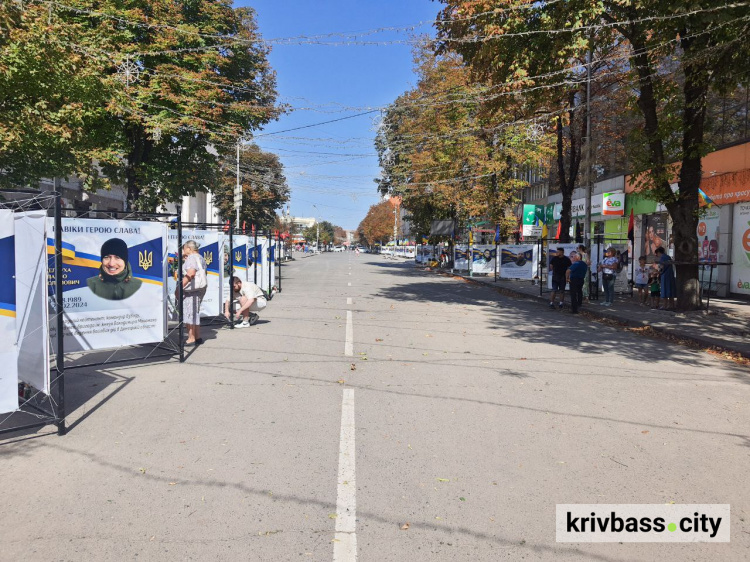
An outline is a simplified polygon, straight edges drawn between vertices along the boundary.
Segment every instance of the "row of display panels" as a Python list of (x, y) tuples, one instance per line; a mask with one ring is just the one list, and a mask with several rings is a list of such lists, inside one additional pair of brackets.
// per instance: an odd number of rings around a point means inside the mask
[[(177, 320), (175, 293), (177, 278), (177, 231), (163, 222), (62, 218), (63, 347), (66, 352), (97, 350), (160, 342), (166, 338), (169, 320)], [(0, 358), (5, 368), (0, 373), (0, 413), (18, 409), (18, 382), (24, 382), (45, 393), (49, 394), (49, 353), (57, 351), (57, 329), (48, 319), (56, 313), (55, 286), (55, 222), (43, 211), (23, 213), (0, 209), (0, 259), (5, 264), (0, 281)], [(230, 250), (228, 233), (204, 230), (183, 230), (183, 244), (194, 239), (207, 265), (207, 291), (201, 307), (201, 316), (218, 316), (222, 312), (224, 300), (229, 299), (229, 277), (232, 273), (245, 281), (255, 282), (268, 293), (275, 284), (276, 241), (259, 237), (234, 236)]]

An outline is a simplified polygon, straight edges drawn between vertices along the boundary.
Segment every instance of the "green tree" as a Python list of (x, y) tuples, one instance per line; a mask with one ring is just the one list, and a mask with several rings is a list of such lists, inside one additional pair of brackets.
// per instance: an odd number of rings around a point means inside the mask
[(548, 155), (543, 138), (535, 138), (526, 125), (515, 123), (518, 112), (509, 106), (499, 112), (478, 102), (486, 88), (480, 83), (475, 83), (458, 55), (450, 52), (435, 56), (431, 49), (422, 46), (415, 54), (416, 70), (419, 79), (416, 87), (400, 96), (386, 111), (375, 142), (379, 157), (382, 173), (377, 181), (380, 192), (401, 197), (414, 231), (428, 233), (433, 219), (452, 218), (464, 224), (472, 217), (486, 217), (507, 232), (514, 227), (516, 221), (512, 211), (520, 191), (526, 184), (519, 172), (524, 168), (543, 165)]
[(320, 246), (326, 246), (330, 244), (334, 241), (336, 228), (341, 228), (327, 221), (320, 221), (320, 223), (307, 228), (303, 231), (303, 235), (308, 243), (313, 243), (318, 239)]
[[(86, 172), (86, 166), (127, 187), (127, 204), (130, 209), (153, 210), (163, 203), (216, 187), (222, 180), (219, 163), (232, 152), (237, 142), (279, 115), (281, 108), (275, 106), (275, 76), (267, 60), (268, 48), (262, 43), (251, 7), (233, 10), (231, 0), (129, 0), (124, 7), (120, 0), (79, 1), (74, 9), (55, 3), (26, 3), (18, 14), (3, 3), (2, 22), (15, 35), (8, 43), (0, 39), (3, 49), (0, 70), (0, 100), (17, 110), (0, 118), (0, 142), (12, 149), (12, 170), (22, 169), (17, 162), (42, 161), (24, 178)], [(43, 131), (27, 139), (19, 138), (25, 130)], [(45, 164), (43, 154), (51, 155)]]
[(34, 186), (42, 177), (65, 177), (74, 174), (83, 180), (85, 187), (92, 189), (107, 186), (107, 179), (102, 177), (96, 164), (115, 164), (121, 152), (111, 145), (118, 128), (108, 111), (108, 103), (118, 98), (118, 91), (104, 75), (107, 62), (104, 57), (90, 54), (68, 46), (91, 32), (89, 25), (75, 21), (64, 21), (52, 14), (45, 5), (4, 2), (0, 4), (0, 187)]
[[(122, 62), (134, 64), (139, 72), (137, 79), (126, 84), (124, 91), (129, 103), (114, 108), (121, 121), (126, 154), (122, 167), (109, 170), (112, 174), (126, 179), (129, 207), (149, 208), (215, 187), (221, 180), (219, 172), (220, 160), (233, 156), (235, 143), (278, 116), (279, 108), (275, 107), (275, 76), (267, 60), (268, 49), (261, 42), (252, 8), (232, 9), (230, 0), (192, 0), (180, 3), (169, 0), (135, 0), (130, 2), (126, 17), (140, 24), (125, 24), (109, 43)], [(167, 27), (155, 29), (146, 25), (154, 20)]]
[[(575, 60), (583, 60), (592, 40), (597, 44), (611, 42), (626, 50), (627, 59), (620, 70), (631, 78), (628, 88), (632, 107), (637, 108), (642, 118), (640, 151), (633, 153), (635, 170), (642, 172), (642, 189), (666, 206), (674, 224), (679, 307), (689, 309), (699, 305), (696, 227), (699, 213), (698, 193), (701, 177), (701, 158), (708, 148), (704, 141), (706, 102), (710, 90), (729, 91), (746, 79), (750, 64), (749, 22), (745, 3), (730, 4), (717, 0), (701, 2), (654, 0), (635, 2), (580, 0), (529, 3), (522, 0), (441, 0), (446, 6), (441, 15), (440, 35), (444, 47), (460, 52), (473, 70), (492, 79), (495, 84), (520, 84), (541, 89), (558, 84)], [(674, 161), (679, 163), (676, 169), (669, 164)]]

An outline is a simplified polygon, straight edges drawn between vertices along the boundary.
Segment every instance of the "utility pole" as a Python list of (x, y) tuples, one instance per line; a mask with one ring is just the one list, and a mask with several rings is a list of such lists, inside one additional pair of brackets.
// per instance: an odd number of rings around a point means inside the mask
[(587, 71), (586, 100), (586, 135), (587, 171), (585, 206), (584, 233), (584, 245), (590, 249), (591, 235), (591, 229), (592, 193), (593, 189), (592, 176), (592, 160), (591, 101), (591, 85), (593, 58), (593, 42), (594, 38), (592, 33), (589, 39), (589, 45)]

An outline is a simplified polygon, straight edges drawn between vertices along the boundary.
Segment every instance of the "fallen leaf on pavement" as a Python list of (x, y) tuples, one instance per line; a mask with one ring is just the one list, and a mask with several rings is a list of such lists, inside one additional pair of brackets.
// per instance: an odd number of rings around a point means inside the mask
[(345, 384), (345, 380), (342, 378), (338, 380), (337, 383), (342, 385)]
[(170, 482), (169, 485), (172, 486), (176, 485), (178, 483), (174, 482)]
[(328, 515), (328, 518), (331, 519), (335, 519), (337, 518), (337, 514), (333, 513), (332, 513)]
[(356, 371), (356, 364), (352, 363), (350, 366), (350, 370), (354, 371), (355, 369)]
[(644, 430), (640, 433), (644, 434), (648, 434), (649, 432), (649, 430)]
[(450, 482), (450, 480), (449, 479), (441, 478), (436, 478), (437, 481), (442, 482)]
[(410, 528), (410, 524), (409, 522), (405, 522), (400, 528), (402, 530), (408, 530)]
[(465, 501), (467, 500), (463, 497), (460, 497), (459, 500), (461, 501)]
[(375, 340), (376, 342), (380, 342), (384, 341), (384, 340), (380, 338), (376, 338)]
[(147, 473), (146, 472), (146, 469), (144, 468), (139, 468), (139, 471), (143, 474)]

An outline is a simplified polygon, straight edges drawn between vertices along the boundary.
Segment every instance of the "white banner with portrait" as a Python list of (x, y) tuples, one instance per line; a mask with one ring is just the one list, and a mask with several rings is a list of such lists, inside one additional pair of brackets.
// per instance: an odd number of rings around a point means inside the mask
[(494, 245), (474, 245), (473, 250), (472, 273), (479, 274), (494, 275), (496, 263), (496, 249)]
[[(156, 222), (62, 218), (64, 344), (65, 351), (96, 350), (163, 341), (166, 328), (165, 302), (166, 298), (167, 224)], [(54, 291), (54, 222), (48, 218), (48, 254), (51, 253), (49, 283), (50, 289)], [(53, 346), (56, 342), (56, 326), (50, 326), (50, 334)]]
[[(220, 235), (218, 231), (195, 230), (182, 230), (182, 241), (183, 245), (189, 241), (195, 241), (199, 248), (198, 252), (203, 256), (206, 263), (207, 271), (207, 286), (206, 293), (201, 303), (200, 317), (213, 317), (221, 314), (223, 293), (222, 289), (224, 273), (223, 245), (220, 240)], [(175, 304), (175, 290), (177, 286), (177, 281), (180, 277), (177, 271), (177, 247), (178, 243), (176, 230), (170, 230), (168, 239), (169, 261), (169, 269), (167, 293), (169, 316), (170, 320), (177, 320), (178, 314)]]
[(523, 279), (530, 280), (538, 276), (538, 268), (537, 245), (499, 245), (500, 259), (499, 277), (506, 279)]
[(0, 262), (3, 266), (0, 270), (0, 363), (0, 413), (12, 412), (18, 408), (18, 378), (17, 369), (18, 355), (16, 343), (16, 302), (15, 269), (14, 214), (11, 210), (0, 209)]

